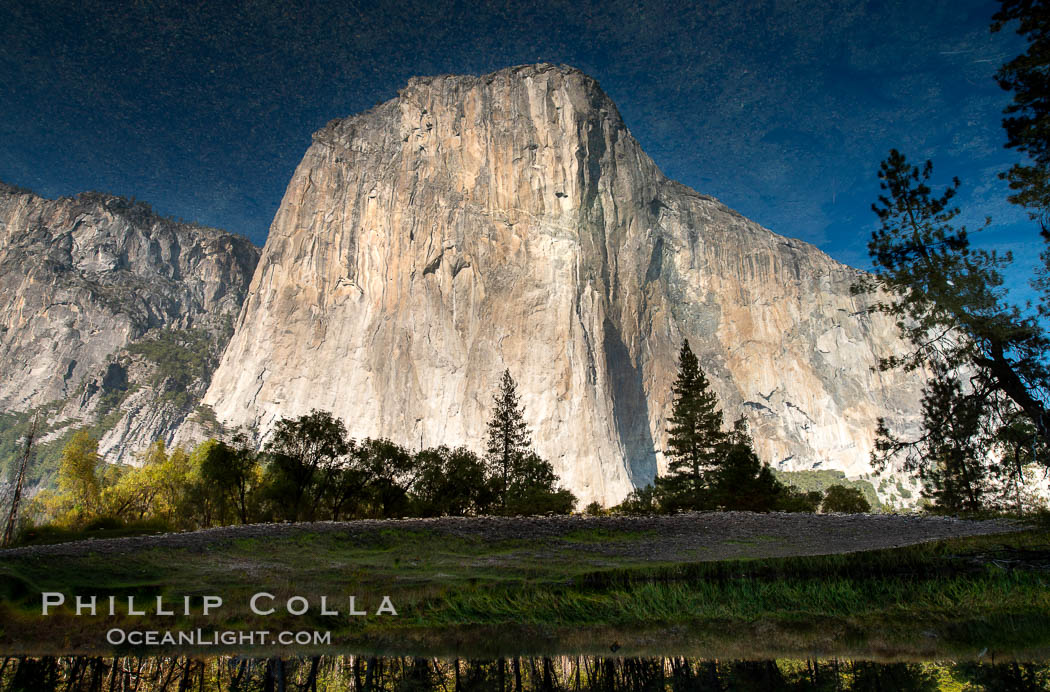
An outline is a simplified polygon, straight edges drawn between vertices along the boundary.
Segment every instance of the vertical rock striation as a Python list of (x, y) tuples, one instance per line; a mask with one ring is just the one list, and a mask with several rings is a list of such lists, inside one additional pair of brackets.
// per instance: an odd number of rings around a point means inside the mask
[(688, 338), (725, 404), (728, 419), (746, 413), (762, 457), (782, 469), (839, 468), (853, 474), (866, 472), (877, 416), (908, 420), (916, 415), (921, 382), (916, 376), (875, 372), (876, 358), (902, 348), (891, 321), (864, 314), (865, 303), (848, 292), (857, 274), (811, 246), (767, 231), (716, 201), (666, 178), (631, 136), (613, 104), (592, 79), (572, 68), (543, 64), (507, 69), (481, 77), (451, 76), (411, 79), (398, 97), (357, 116), (331, 122), (317, 134), (291, 180), (270, 232), (231, 341), (204, 399), (224, 422), (267, 430), (277, 418), (325, 408), (342, 418), (355, 436), (386, 436), (410, 446), (465, 443), (480, 450), (499, 372), (508, 367), (518, 383), (535, 445), (582, 500), (616, 501), (661, 470), (678, 347)]
[(168, 440), (196, 407), (232, 331), (232, 320), (238, 313), (260, 252), (245, 239), (222, 231), (160, 218), (146, 205), (94, 192), (51, 201), (20, 189), (0, 184), (0, 410), (10, 413), (45, 409), (52, 438), (74, 426), (89, 425), (104, 436), (100, 448), (112, 462), (128, 458), (134, 451), (158, 439)]

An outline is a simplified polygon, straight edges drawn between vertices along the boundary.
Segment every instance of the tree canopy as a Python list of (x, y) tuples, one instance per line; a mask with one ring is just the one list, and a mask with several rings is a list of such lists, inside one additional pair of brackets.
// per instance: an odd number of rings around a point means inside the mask
[[(967, 228), (956, 221), (960, 211), (952, 202), (961, 183), (957, 177), (938, 195), (931, 190), (932, 161), (916, 167), (894, 148), (878, 171), (883, 193), (872, 207), (881, 222), (867, 246), (876, 271), (855, 288), (876, 297), (872, 309), (891, 315), (912, 349), (907, 355), (883, 359), (882, 368), (922, 369), (930, 376), (924, 393), (922, 434), (908, 439), (880, 420), (873, 462), (880, 467), (897, 458), (923, 481), (925, 496), (946, 510), (976, 510), (1026, 475), (1025, 467), (1035, 463), (1050, 471), (1050, 344), (1045, 321), (1050, 315), (1050, 250), (1042, 254), (1044, 266), (1033, 282), (1042, 297), (1036, 310), (1012, 302), (1003, 287), (1003, 273), (1013, 260), (1011, 254), (973, 248)], [(1031, 156), (1028, 163), (1015, 165), (1005, 175), (1015, 193), (1010, 198), (1040, 220), (1043, 238), (1050, 241), (1046, 223), (1050, 200), (1050, 79), (1050, 10), (1039, 0), (1003, 0), (992, 24), (993, 32), (1016, 20), (1019, 34), (1029, 40), (1028, 51), (1003, 65), (995, 76), (1002, 87), (1015, 93), (1003, 120), (1008, 146)]]

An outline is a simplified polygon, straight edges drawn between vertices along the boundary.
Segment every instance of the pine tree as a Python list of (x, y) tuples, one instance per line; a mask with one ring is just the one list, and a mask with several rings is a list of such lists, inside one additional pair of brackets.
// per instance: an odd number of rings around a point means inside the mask
[(785, 489), (774, 476), (768, 463), (761, 462), (754, 450), (753, 441), (748, 431), (745, 418), (741, 417), (734, 424), (732, 432), (727, 435), (724, 455), (717, 466), (709, 473), (709, 488), (711, 503), (715, 506), (726, 510), (768, 512), (775, 508)]
[(872, 309), (892, 316), (912, 349), (907, 355), (881, 359), (880, 368), (925, 369), (934, 373), (924, 401), (924, 434), (914, 439), (903, 438), (880, 420), (872, 462), (880, 469), (903, 456), (906, 470), (917, 471), (939, 506), (975, 508), (981, 502), (987, 477), (1004, 471), (985, 460), (1009, 459), (994, 448), (998, 430), (1008, 421), (1027, 421), (1031, 447), (1045, 447), (1050, 441), (1050, 338), (1041, 322), (1007, 300), (1002, 277), (1012, 256), (971, 248), (966, 227), (954, 223), (960, 211), (951, 205), (959, 184), (958, 178), (939, 196), (931, 190), (932, 163), (917, 168), (894, 149), (879, 171), (883, 194), (873, 208), (882, 223), (867, 245), (877, 272), (862, 279), (855, 290), (871, 293), (875, 299)]
[(942, 376), (932, 379), (927, 385), (923, 401), (924, 422), (923, 451), (925, 456), (917, 460), (914, 454), (907, 457), (906, 469), (916, 471), (923, 483), (923, 494), (943, 512), (979, 511), (984, 504), (991, 478), (998, 473), (985, 462), (994, 444), (988, 422), (987, 403), (978, 392), (965, 393), (957, 378)]
[(1015, 164), (1003, 177), (1009, 180), (1011, 189), (1016, 193), (1009, 200), (1025, 207), (1042, 222), (1045, 232), (1050, 221), (1050, 98), (1050, 83), (1047, 79), (1047, 64), (1050, 60), (1050, 13), (1042, 0), (1000, 0), (1001, 7), (993, 17), (992, 31), (999, 31), (1016, 20), (1015, 31), (1028, 42), (1027, 51), (1001, 66), (995, 76), (1000, 86), (1013, 94), (1012, 102), (1005, 108), (1002, 122), (1007, 138), (1006, 146), (1027, 154), (1032, 161), (1028, 164)]
[(506, 507), (506, 495), (511, 483), (511, 475), (518, 460), (524, 457), (530, 449), (531, 442), (524, 418), (524, 410), (519, 401), (516, 391), (516, 384), (507, 369), (502, 376), (498, 391), (494, 398), (494, 405), (492, 417), (488, 425), (487, 461), (491, 473), (497, 480), (499, 497), (501, 498), (501, 506)]
[(667, 454), (670, 458), (667, 476), (661, 479), (662, 492), (667, 506), (697, 509), (705, 506), (706, 476), (719, 462), (726, 450), (727, 436), (722, 430), (723, 418), (716, 395), (710, 388), (710, 384), (686, 340), (679, 353), (679, 374), (673, 386), (674, 396), (668, 430), (669, 438)]

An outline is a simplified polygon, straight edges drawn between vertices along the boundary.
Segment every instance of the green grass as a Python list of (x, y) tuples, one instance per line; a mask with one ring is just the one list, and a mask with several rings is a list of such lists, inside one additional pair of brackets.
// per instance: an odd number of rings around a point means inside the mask
[(764, 543), (775, 542), (779, 540), (777, 537), (768, 535), (759, 535), (744, 539), (729, 539), (723, 542), (726, 544), (753, 545), (760, 545)]
[[(353, 536), (332, 532), (218, 542), (194, 549), (143, 549), (130, 557), (93, 554), (77, 557), (11, 557), (0, 563), (0, 622), (4, 622), (0, 648), (34, 651), (60, 639), (85, 652), (98, 651), (104, 629), (115, 625), (109, 618), (38, 617), (41, 590), (58, 590), (68, 594), (183, 598), (208, 594), (221, 594), (227, 603), (221, 617), (182, 616), (159, 623), (167, 627), (317, 627), (332, 631), (335, 646), (440, 653), (453, 641), (473, 643), (481, 653), (498, 654), (533, 642), (562, 651), (593, 651), (620, 640), (628, 650), (643, 653), (646, 640), (683, 651), (789, 655), (822, 646), (839, 655), (892, 651), (968, 658), (988, 646), (1006, 656), (1050, 652), (1050, 575), (1029, 565), (1007, 570), (984, 557), (992, 554), (1022, 556), (1050, 550), (1050, 529), (1039, 527), (1018, 533), (941, 541), (901, 548), (840, 555), (720, 561), (653, 562), (632, 556), (627, 548), (651, 541), (651, 532), (581, 530), (558, 538), (497, 540), (396, 527)], [(247, 599), (257, 591), (344, 600), (349, 593), (372, 607), (388, 594), (398, 609), (398, 617), (349, 618), (272, 616), (262, 622), (247, 610)], [(772, 537), (755, 536), (756, 550)], [(148, 617), (135, 622), (138, 627), (157, 619)]]
[(102, 520), (97, 521), (82, 529), (75, 529), (51, 525), (30, 528), (23, 531), (19, 536), (17, 547), (54, 544), (93, 539), (105, 539), (158, 534), (168, 532), (172, 529), (163, 520), (150, 520), (126, 523)]
[(656, 535), (655, 530), (624, 531), (620, 530), (616, 531), (602, 528), (593, 528), (574, 531), (564, 535), (561, 539), (577, 543), (596, 544), (607, 543), (611, 541), (632, 541), (644, 539)]

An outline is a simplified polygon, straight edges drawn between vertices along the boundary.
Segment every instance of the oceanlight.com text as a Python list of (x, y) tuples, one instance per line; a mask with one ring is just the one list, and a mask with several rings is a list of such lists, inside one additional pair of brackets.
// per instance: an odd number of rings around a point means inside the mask
[(110, 645), (153, 646), (247, 646), (290, 645), (311, 646), (331, 644), (331, 633), (327, 631), (313, 631), (309, 630), (272, 632), (264, 630), (248, 631), (225, 630), (221, 631), (207, 631), (199, 629), (184, 631), (160, 630), (128, 630), (114, 628), (107, 631), (106, 640)]

